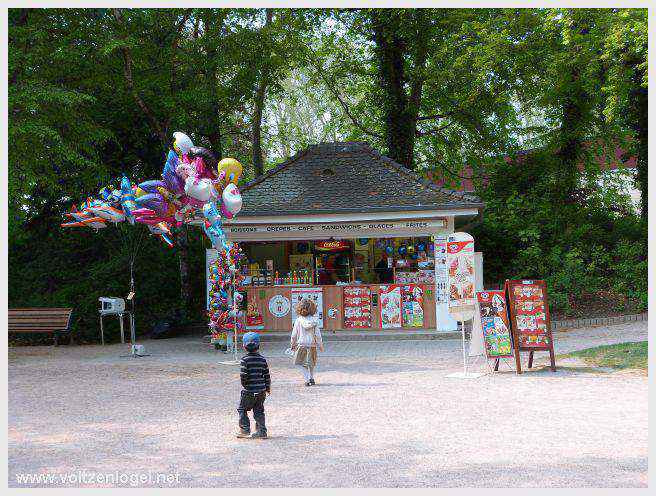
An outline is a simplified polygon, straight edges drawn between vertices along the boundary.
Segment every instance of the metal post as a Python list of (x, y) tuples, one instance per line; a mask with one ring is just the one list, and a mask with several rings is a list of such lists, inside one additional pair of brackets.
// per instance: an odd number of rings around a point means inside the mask
[(237, 315), (236, 289), (236, 285), (234, 283), (236, 275), (236, 271), (233, 275), (233, 302), (234, 324), (234, 337), (233, 350), (234, 360), (237, 361), (237, 347), (238, 339), (237, 334), (238, 330), (237, 321), (238, 316)]
[(100, 321), (101, 339), (101, 343), (104, 347), (104, 336), (103, 319), (103, 315), (104, 314), (100, 313)]
[(124, 328), (124, 315), (123, 313), (119, 313), (118, 316), (120, 324), (121, 343), (124, 344), (125, 344)]
[(467, 373), (467, 364), (466, 349), (465, 336), (465, 332), (464, 321), (460, 321), (462, 338), (462, 342), (463, 362), (463, 366), (464, 374), (466, 377)]

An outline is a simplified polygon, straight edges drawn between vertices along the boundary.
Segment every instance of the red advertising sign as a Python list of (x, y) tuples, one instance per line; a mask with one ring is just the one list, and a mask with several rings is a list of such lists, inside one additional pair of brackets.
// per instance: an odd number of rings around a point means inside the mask
[(322, 251), (339, 251), (349, 249), (350, 245), (348, 241), (340, 240), (336, 240), (332, 241), (319, 241), (315, 242), (315, 249)]
[(555, 370), (555, 360), (546, 285), (544, 280), (511, 280), (506, 282), (506, 289), (510, 310), (510, 318), (513, 334), (518, 372), (521, 372), (521, 366), (519, 362), (519, 351), (530, 351), (529, 368), (532, 364), (533, 351), (549, 351), (552, 370)]
[(371, 328), (371, 309), (372, 305), (371, 298), (371, 289), (367, 286), (346, 286), (343, 290), (344, 324), (344, 328)]

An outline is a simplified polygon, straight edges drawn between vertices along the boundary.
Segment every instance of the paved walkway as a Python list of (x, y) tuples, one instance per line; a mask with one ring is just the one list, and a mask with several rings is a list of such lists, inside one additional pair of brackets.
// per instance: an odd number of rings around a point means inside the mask
[[(239, 440), (234, 437), (239, 389), (237, 367), (216, 363), (228, 357), (193, 338), (145, 342), (151, 357), (121, 358), (128, 345), (13, 348), (9, 350), (9, 483), (10, 487), (102, 485), (174, 486), (467, 487), (647, 487), (648, 420), (648, 388), (646, 375), (632, 372), (602, 373), (573, 362), (553, 373), (541, 368), (520, 376), (508, 371), (468, 381), (445, 377), (461, 367), (459, 340), (332, 342), (321, 358), (316, 387), (306, 388), (284, 352), (285, 343), (267, 343), (263, 353), (269, 357), (274, 387), (265, 405), (270, 436), (267, 441)], [(556, 333), (557, 353), (603, 344), (647, 339), (647, 321), (621, 325)], [(18, 482), (18, 477), (37, 473), (55, 476), (52, 482)], [(76, 476), (97, 479), (85, 485), (73, 482)], [(99, 474), (111, 481), (97, 483)]]

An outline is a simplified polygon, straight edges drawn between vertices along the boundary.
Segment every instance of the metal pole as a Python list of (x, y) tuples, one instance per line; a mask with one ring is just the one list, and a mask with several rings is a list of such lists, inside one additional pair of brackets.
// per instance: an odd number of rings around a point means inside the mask
[(463, 360), (463, 364), (464, 374), (466, 377), (467, 371), (466, 348), (465, 343), (465, 336), (464, 321), (460, 321), (462, 336), (462, 342)]
[(125, 344), (124, 328), (124, 315), (123, 313), (119, 313), (118, 316), (120, 325), (121, 343), (124, 344)]
[[(233, 352), (235, 361), (237, 361), (237, 345), (238, 341), (237, 334), (238, 330), (237, 323), (237, 313), (236, 290), (236, 286), (233, 282), (233, 304), (234, 322), (234, 335)], [(233, 281), (235, 276), (237, 274), (233, 274)]]

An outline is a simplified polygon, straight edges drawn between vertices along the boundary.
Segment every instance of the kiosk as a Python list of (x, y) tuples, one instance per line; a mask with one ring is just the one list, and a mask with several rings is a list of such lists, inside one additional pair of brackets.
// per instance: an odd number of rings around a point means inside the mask
[[(477, 198), (441, 188), (374, 150), (366, 143), (350, 142), (346, 143), (323, 143), (304, 150), (243, 187), (244, 208), (237, 219), (223, 223), (228, 239), (241, 243), (249, 263), (245, 267), (244, 302), (248, 329), (290, 330), (295, 300), (303, 296), (315, 298), (320, 307), (323, 328), (332, 330), (355, 329), (369, 330), (419, 328), (448, 332), (456, 330), (456, 322), (448, 315), (446, 277), (446, 242), (449, 234), (462, 229), (480, 217), (483, 205)], [(208, 265), (214, 251), (208, 250)]]

